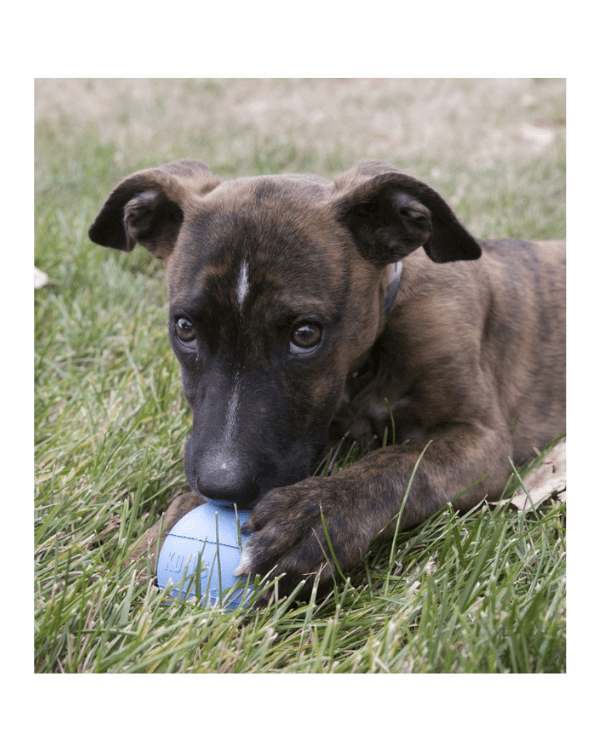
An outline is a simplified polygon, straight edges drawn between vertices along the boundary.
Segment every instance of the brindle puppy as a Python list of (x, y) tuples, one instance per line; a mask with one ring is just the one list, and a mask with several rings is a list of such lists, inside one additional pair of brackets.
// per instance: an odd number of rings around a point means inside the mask
[[(239, 573), (285, 574), (278, 588), (284, 593), (319, 570), (323, 582), (332, 576), (322, 523), (324, 519), (338, 561), (345, 570), (361, 559), (376, 534), (391, 534), (414, 466), (429, 440), (400, 521), (402, 530), (420, 523), (450, 500), (461, 510), (498, 495), (510, 471), (509, 457), (518, 464), (565, 430), (565, 243), (473, 239), (436, 191), (382, 162), (361, 162), (332, 182), (305, 175), (264, 176), (221, 183), (201, 162), (183, 161), (132, 174), (115, 188), (89, 231), (93, 242), (130, 252), (137, 242), (164, 261), (168, 277), (170, 337), (181, 366), (185, 396), (193, 412), (193, 428), (185, 449), (185, 468), (191, 491), (176, 499), (167, 513), (165, 530), (206, 496), (253, 508), (246, 528), (253, 531)], [(311, 477), (327, 445), (343, 436), (363, 441), (375, 450), (332, 477)], [(142, 554), (159, 533), (157, 524), (138, 547)], [(396, 444), (380, 447), (385, 431), (392, 435), (392, 416)]]

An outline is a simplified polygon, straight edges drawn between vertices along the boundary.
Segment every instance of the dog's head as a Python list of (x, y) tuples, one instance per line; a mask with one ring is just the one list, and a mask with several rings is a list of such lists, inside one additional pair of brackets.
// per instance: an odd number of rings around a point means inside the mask
[(438, 194), (422, 183), (381, 162), (362, 162), (332, 182), (305, 175), (264, 176), (221, 183), (201, 162), (187, 160), (132, 174), (114, 189), (90, 229), (90, 238), (98, 244), (128, 251), (138, 242), (166, 264), (169, 294), (169, 330), (174, 351), (180, 361), (185, 396), (193, 411), (193, 429), (186, 446), (185, 465), (190, 487), (206, 497), (250, 505), (272, 488), (293, 484), (308, 475), (320, 449), (327, 441), (329, 426), (340, 404), (348, 374), (363, 362), (386, 324), (390, 267), (421, 245), (436, 263), (480, 257), (480, 249)]

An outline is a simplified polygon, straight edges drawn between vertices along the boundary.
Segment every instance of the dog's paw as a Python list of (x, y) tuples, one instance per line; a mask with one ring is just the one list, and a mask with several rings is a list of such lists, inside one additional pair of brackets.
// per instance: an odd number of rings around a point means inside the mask
[(372, 538), (357, 521), (350, 485), (339, 475), (329, 478), (309, 478), (291, 486), (274, 489), (263, 498), (252, 512), (242, 530), (251, 532), (235, 575), (258, 575), (274, 578), (284, 575), (277, 583), (279, 595), (289, 594), (302, 580), (306, 583), (300, 593), (301, 597), (309, 593), (316, 575), (321, 585), (330, 584), (338, 567), (343, 571), (360, 560)]

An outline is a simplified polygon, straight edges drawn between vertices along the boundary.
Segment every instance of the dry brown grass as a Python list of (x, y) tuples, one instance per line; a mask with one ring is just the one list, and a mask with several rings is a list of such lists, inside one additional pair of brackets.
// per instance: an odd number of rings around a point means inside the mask
[(451, 156), (462, 161), (466, 169), (479, 169), (494, 159), (526, 159), (543, 153), (548, 160), (556, 158), (564, 132), (565, 80), (503, 79), (38, 79), (36, 83), (36, 119), (66, 131), (93, 129), (101, 140), (118, 144), (116, 159), (125, 170), (131, 162), (172, 158), (172, 150), (187, 150), (185, 156), (207, 157), (219, 165), (248, 165), (250, 154), (282, 148), (311, 155), (317, 170), (337, 169), (339, 160), (349, 163), (360, 158), (382, 158), (403, 167), (425, 157), (430, 160)]

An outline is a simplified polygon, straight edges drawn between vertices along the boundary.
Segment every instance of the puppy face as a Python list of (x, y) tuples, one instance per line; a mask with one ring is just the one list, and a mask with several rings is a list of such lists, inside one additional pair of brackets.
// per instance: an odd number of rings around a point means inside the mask
[(169, 325), (172, 346), (180, 362), (185, 395), (193, 411), (193, 429), (186, 446), (185, 463), (189, 486), (206, 497), (250, 505), (272, 488), (291, 484), (309, 475), (320, 448), (327, 442), (329, 425), (340, 404), (347, 375), (371, 346), (380, 328), (382, 273), (358, 255), (344, 227), (332, 220), (330, 203), (324, 185), (276, 178), (232, 182), (214, 191), (181, 231), (168, 265)]

